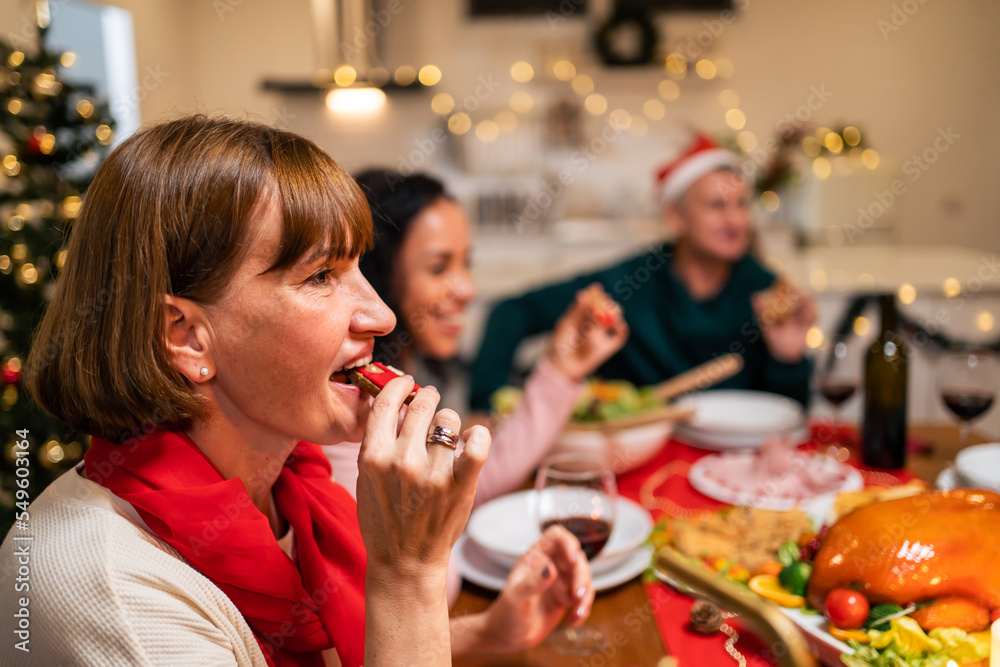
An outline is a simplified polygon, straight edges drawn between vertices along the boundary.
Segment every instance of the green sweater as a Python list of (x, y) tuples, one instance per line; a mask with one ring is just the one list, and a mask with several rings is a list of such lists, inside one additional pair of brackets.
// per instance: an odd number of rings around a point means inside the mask
[(513, 355), (524, 338), (551, 330), (579, 290), (596, 281), (621, 305), (631, 332), (626, 345), (597, 371), (598, 377), (626, 379), (639, 386), (657, 383), (706, 361), (731, 352), (740, 353), (746, 362), (742, 371), (717, 387), (761, 390), (782, 394), (808, 405), (810, 365), (807, 359), (795, 364), (780, 363), (768, 353), (751, 305), (751, 294), (768, 288), (776, 277), (748, 254), (735, 263), (728, 282), (716, 296), (702, 301), (694, 300), (672, 271), (672, 245), (665, 244), (611, 267), (502, 301), (491, 311), (480, 350), (472, 368), (470, 399), (473, 410), (488, 410), (490, 396), (497, 388), (511, 382)]

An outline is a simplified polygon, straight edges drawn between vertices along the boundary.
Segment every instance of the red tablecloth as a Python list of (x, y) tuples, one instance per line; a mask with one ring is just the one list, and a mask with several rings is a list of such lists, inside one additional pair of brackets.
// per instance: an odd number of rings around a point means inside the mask
[[(657, 501), (657, 508), (648, 507), (656, 520), (667, 514), (675, 518), (687, 518), (707, 510), (719, 509), (727, 505), (705, 496), (693, 488), (686, 475), (690, 465), (702, 457), (713, 452), (688, 445), (672, 438), (651, 461), (639, 468), (617, 477), (619, 494), (642, 504), (640, 489), (649, 478), (655, 475), (662, 480), (651, 490)], [(705, 636), (691, 630), (688, 621), (692, 599), (660, 583), (648, 583), (645, 589), (662, 638), (680, 664), (716, 666), (736, 663), (725, 651), (726, 636), (722, 635)], [(746, 657), (748, 665), (758, 667), (776, 664), (769, 652), (752, 634), (743, 631), (737, 618), (728, 622), (741, 634), (737, 647)], [(813, 424), (811, 439), (800, 446), (803, 450), (814, 450), (829, 446), (833, 442), (850, 441), (855, 435), (848, 429), (833, 429), (827, 424)], [(862, 472), (868, 485), (892, 485), (908, 482), (916, 476), (907, 471), (892, 471), (870, 470), (852, 461)], [(910, 449), (920, 449), (922, 442), (910, 442)]]

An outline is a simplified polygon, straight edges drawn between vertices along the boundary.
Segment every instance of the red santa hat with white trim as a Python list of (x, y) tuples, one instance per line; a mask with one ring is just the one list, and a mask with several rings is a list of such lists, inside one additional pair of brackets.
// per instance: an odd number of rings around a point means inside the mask
[(699, 133), (688, 147), (674, 160), (660, 168), (656, 174), (656, 189), (661, 206), (674, 203), (701, 177), (721, 168), (740, 169), (741, 159), (735, 152), (721, 148), (706, 134)]

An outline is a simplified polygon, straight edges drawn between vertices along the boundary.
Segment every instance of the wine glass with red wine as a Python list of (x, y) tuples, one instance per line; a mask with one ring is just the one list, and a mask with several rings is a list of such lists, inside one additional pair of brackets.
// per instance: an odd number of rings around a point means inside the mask
[(947, 353), (942, 360), (938, 376), (938, 386), (939, 392), (946, 407), (960, 419), (960, 446), (964, 449), (968, 444), (971, 424), (986, 413), (992, 406), (995, 400), (1000, 367), (996, 354), (984, 348), (969, 347), (955, 350)]
[[(551, 456), (541, 463), (535, 482), (535, 507), (540, 528), (543, 532), (553, 525), (561, 525), (577, 538), (586, 557), (591, 561), (600, 553), (609, 540), (614, 524), (617, 499), (616, 480), (609, 463), (602, 456), (579, 453), (565, 453)], [(604, 639), (602, 633), (595, 628), (584, 625), (576, 628), (563, 627), (553, 632), (546, 640), (547, 645), (554, 650), (567, 655), (584, 656), (597, 652)]]
[[(832, 405), (832, 429), (840, 439), (840, 426), (842, 422), (842, 409), (844, 404), (855, 394), (860, 383), (860, 377), (862, 361), (856, 350), (852, 350), (847, 343), (841, 341), (835, 345), (825, 368), (820, 374), (817, 381), (817, 387), (820, 394)], [(840, 449), (844, 454), (848, 453), (846, 449)], [(849, 442), (843, 445), (849, 447)], [(846, 458), (841, 455), (837, 458)]]

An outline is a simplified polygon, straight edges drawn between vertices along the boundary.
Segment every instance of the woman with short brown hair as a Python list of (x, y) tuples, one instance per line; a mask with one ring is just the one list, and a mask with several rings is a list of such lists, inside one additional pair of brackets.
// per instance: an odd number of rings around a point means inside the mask
[[(569, 533), (550, 532), (521, 565), (559, 583), (540, 594), (520, 586), (451, 635), (443, 590), (448, 554), (469, 515), (479, 470), (489, 449), (489, 433), (478, 426), (466, 431), (464, 451), (453, 454), (460, 422), (450, 410), (436, 411), (439, 395), (430, 386), (418, 390), (402, 420), (399, 409), (413, 389), (412, 377), (393, 380), (373, 401), (346, 382), (346, 369), (370, 359), (374, 338), (391, 330), (395, 319), (358, 271), (357, 257), (372, 241), (370, 213), (354, 181), (323, 151), (302, 137), (252, 123), (195, 116), (148, 128), (122, 143), (101, 166), (70, 236), (67, 261), (26, 363), (30, 390), (42, 406), (72, 427), (95, 435), (82, 465), (60, 477), (29, 506), (32, 551), (30, 653), (5, 643), (0, 662), (147, 665), (328, 665), (449, 664), (451, 652), (492, 651), (537, 642), (562, 615), (579, 586), (590, 590), (588, 569)], [(318, 445), (362, 438), (358, 503), (330, 480), (330, 466)], [(0, 549), (0, 580), (13, 580), (16, 543), (11, 534)], [(0, 631), (11, 637), (18, 622), (6, 617)], [(0, 598), (20, 595), (11, 584)]]

